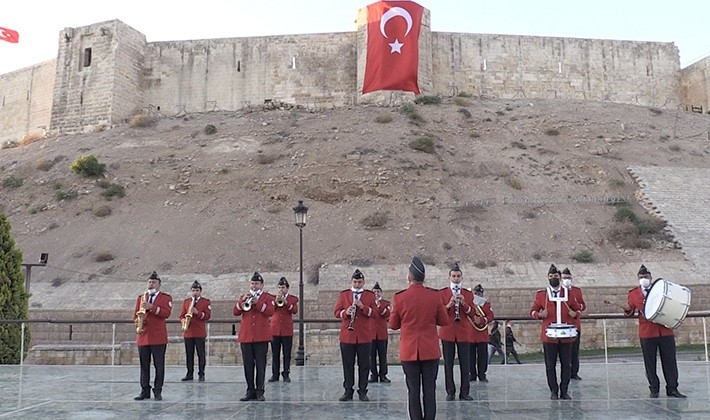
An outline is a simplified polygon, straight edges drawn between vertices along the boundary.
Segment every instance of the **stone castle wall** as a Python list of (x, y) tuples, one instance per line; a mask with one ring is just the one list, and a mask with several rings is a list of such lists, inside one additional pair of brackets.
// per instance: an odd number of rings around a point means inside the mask
[[(360, 9), (357, 32), (161, 42), (146, 43), (144, 34), (117, 20), (60, 31), (57, 60), (0, 76), (0, 97), (5, 98), (0, 110), (0, 142), (15, 140), (40, 126), (48, 126), (53, 134), (87, 131), (124, 122), (140, 111), (171, 116), (186, 112), (206, 112), (214, 110), (236, 110), (249, 106), (260, 106), (267, 102), (282, 102), (310, 107), (339, 106), (370, 102), (393, 104), (392, 97), (403, 98), (400, 92), (383, 92), (363, 96), (359, 94), (364, 74), (367, 39), (365, 20)], [(708, 106), (708, 58), (680, 72), (678, 49), (672, 43), (431, 32), (429, 11), (425, 10), (420, 38), (420, 86), (424, 94), (452, 95), (465, 92), (477, 97), (583, 99), (626, 103), (665, 108), (694, 105)]]

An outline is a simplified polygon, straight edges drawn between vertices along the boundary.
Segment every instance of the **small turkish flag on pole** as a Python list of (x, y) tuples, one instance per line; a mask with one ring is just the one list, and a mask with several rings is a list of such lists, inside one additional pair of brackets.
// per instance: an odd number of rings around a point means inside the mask
[(18, 43), (19, 41), (19, 33), (16, 31), (9, 29), (0, 27), (0, 40), (6, 41), (12, 43)]
[(362, 94), (379, 90), (399, 90), (420, 93), (418, 85), (419, 37), (424, 7), (412, 1), (380, 1), (367, 6), (367, 50), (364, 80)]

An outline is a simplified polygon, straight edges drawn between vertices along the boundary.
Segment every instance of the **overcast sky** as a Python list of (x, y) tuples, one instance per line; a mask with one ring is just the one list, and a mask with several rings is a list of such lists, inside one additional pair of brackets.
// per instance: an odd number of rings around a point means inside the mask
[[(5, 7), (0, 18), (0, 26), (18, 31), (21, 37), (18, 45), (0, 41), (0, 75), (54, 58), (57, 52), (59, 31), (66, 27), (78, 27), (109, 20), (118, 19), (144, 33), (149, 42), (160, 41), (331, 32), (354, 31), (357, 9), (373, 2), (364, 0), (196, 0), (130, 0), (112, 1), (90, 0), (14, 0), (11, 7)], [(590, 0), (419, 0), (419, 4), (431, 10), (432, 31), (630, 40), (644, 41), (674, 42), (680, 51), (681, 66), (686, 66), (710, 54), (710, 0), (689, 0), (674, 2), (666, 0)]]

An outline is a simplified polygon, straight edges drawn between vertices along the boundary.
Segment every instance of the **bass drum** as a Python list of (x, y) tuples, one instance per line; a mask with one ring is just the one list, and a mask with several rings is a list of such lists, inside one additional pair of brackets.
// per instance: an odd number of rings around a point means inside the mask
[(690, 289), (663, 279), (659, 277), (653, 284), (646, 297), (643, 310), (644, 317), (650, 321), (674, 329), (680, 326), (684, 320), (690, 307), (691, 299), (691, 293)]

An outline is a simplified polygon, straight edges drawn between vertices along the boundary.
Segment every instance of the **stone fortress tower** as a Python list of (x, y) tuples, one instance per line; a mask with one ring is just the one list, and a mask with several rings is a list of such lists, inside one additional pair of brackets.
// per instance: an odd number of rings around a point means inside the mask
[[(147, 42), (143, 33), (117, 20), (61, 30), (58, 38), (59, 52), (56, 59), (0, 76), (0, 143), (19, 140), (22, 136), (37, 130), (68, 134), (106, 128), (126, 121), (137, 113), (146, 112), (167, 116), (221, 110), (230, 111), (272, 103), (283, 103), (308, 107), (329, 107), (371, 103), (393, 105), (413, 96), (400, 92), (383, 91), (361, 96), (367, 48), (366, 9), (359, 9), (356, 32), (157, 42)], [(710, 57), (681, 70), (678, 49), (673, 43), (432, 32), (430, 11), (425, 8), (420, 35), (419, 84), (423, 94), (450, 96), (465, 92), (477, 98), (533, 99), (539, 98), (607, 101), (670, 109), (707, 110), (710, 105)]]

